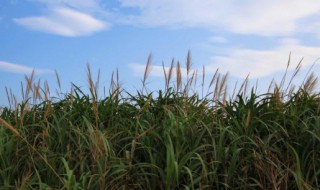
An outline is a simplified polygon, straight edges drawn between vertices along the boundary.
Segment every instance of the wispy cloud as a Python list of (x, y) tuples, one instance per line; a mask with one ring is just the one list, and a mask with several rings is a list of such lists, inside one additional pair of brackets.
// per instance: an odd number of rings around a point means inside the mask
[[(273, 49), (261, 50), (246, 48), (230, 48), (220, 49), (220, 55), (211, 56), (210, 63), (205, 65), (206, 74), (214, 74), (218, 68), (221, 73), (228, 73), (232, 76), (238, 78), (245, 78), (249, 74), (251, 78), (267, 77), (286, 70), (289, 54), (291, 53), (290, 69), (294, 69), (303, 57), (302, 68), (306, 68), (315, 63), (320, 57), (320, 47), (316, 47), (301, 45), (297, 39), (291, 38), (283, 38), (279, 40), (279, 45)], [(134, 63), (128, 65), (134, 76), (141, 77), (143, 76), (145, 68), (145, 64), (138, 64)], [(163, 67), (158, 65), (152, 65), (150, 75), (152, 77), (164, 77)], [(187, 77), (187, 72), (186, 68), (181, 68), (182, 77)], [(190, 76), (196, 69), (201, 76), (202, 67), (200, 68), (195, 68), (190, 72)], [(165, 67), (167, 74), (170, 68), (171, 67)], [(174, 67), (173, 75), (177, 74)], [(316, 62), (316, 63), (320, 64), (320, 62)]]
[(320, 47), (311, 47), (299, 45), (296, 39), (284, 39), (280, 41), (282, 44), (275, 48), (271, 50), (260, 50), (240, 48), (228, 49), (225, 50), (225, 55), (215, 56), (211, 58), (213, 64), (206, 65), (207, 71), (213, 73), (218, 68), (223, 72), (229, 72), (233, 76), (241, 78), (245, 78), (249, 73), (251, 78), (262, 77), (268, 76), (273, 74), (277, 72), (284, 71), (286, 68), (289, 54), (292, 53), (291, 60), (291, 64), (294, 65), (298, 64), (301, 59), (304, 58), (302, 63), (304, 68), (313, 64), (320, 56)]
[(87, 12), (93, 12), (101, 10), (100, 1), (101, 0), (33, 0), (33, 1), (45, 4), (49, 7), (70, 7), (76, 9), (80, 11)]
[(207, 28), (211, 30), (221, 29), (232, 33), (249, 34), (264, 35), (268, 36), (275, 35), (286, 35), (304, 31), (305, 26), (312, 25), (320, 18), (320, 3), (316, 0), (303, 1), (299, 0), (284, 0), (280, 1), (274, 0), (263, 0), (259, 1), (249, 0), (240, 1), (236, 0), (228, 0), (224, 1), (212, 0), (160, 0), (120, 0), (122, 7), (130, 7), (139, 10), (139, 14), (126, 16), (126, 22), (134, 24), (147, 26), (190, 27), (200, 27)]
[(209, 43), (227, 43), (228, 41), (228, 39), (224, 37), (220, 36), (214, 36), (209, 39)]
[(2, 61), (0, 61), (0, 72), (7, 72), (21, 74), (31, 74), (33, 70), (34, 70), (36, 74), (40, 74), (53, 73), (53, 71), (49, 70), (39, 69), (33, 68), (18, 64)]
[[(134, 63), (128, 65), (129, 67), (132, 71), (134, 76), (141, 77), (143, 77), (146, 65), (144, 64), (140, 64)], [(164, 77), (164, 73), (163, 68), (162, 66), (153, 65), (152, 64), (151, 69), (149, 76), (152, 77)], [(187, 69), (183, 67), (181, 67), (181, 76), (183, 77), (187, 77)], [(176, 75), (176, 70), (174, 67), (173, 70), (172, 77), (175, 77)], [(165, 67), (166, 74), (167, 72), (168, 74), (170, 67)], [(189, 75), (191, 76), (194, 71), (195, 70), (190, 70), (190, 71)]]
[(32, 30), (40, 31), (58, 35), (69, 37), (81, 36), (85, 36), (90, 35), (94, 33), (108, 28), (109, 26), (108, 24), (89, 15), (78, 11), (74, 9), (63, 7), (57, 7), (52, 10), (49, 14), (45, 16), (33, 17), (28, 17), (24, 18), (14, 19), (15, 22), (23, 26)]

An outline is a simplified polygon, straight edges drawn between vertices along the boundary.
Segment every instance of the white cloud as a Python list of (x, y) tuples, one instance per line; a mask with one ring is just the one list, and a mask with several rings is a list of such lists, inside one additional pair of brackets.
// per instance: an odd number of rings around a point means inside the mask
[(81, 36), (86, 36), (105, 29), (108, 28), (108, 24), (104, 23), (104, 22), (94, 18), (90, 15), (69, 8), (57, 7), (59, 8), (54, 8), (50, 14), (46, 16), (32, 17), (28, 17), (24, 18), (14, 19), (15, 22), (25, 27), (33, 30), (45, 32), (58, 35), (70, 37)]
[(0, 72), (2, 71), (6, 72), (22, 74), (31, 74), (33, 70), (34, 70), (36, 74), (41, 74), (50, 73), (54, 72), (50, 70), (37, 69), (21, 65), (8, 62), (2, 61), (0, 61)]
[(294, 33), (304, 31), (305, 26), (310, 25), (320, 18), (320, 2), (317, 0), (310, 0), (306, 1), (300, 0), (262, 0), (258, 1), (254, 0), (245, 0), (241, 1), (235, 0), (227, 0), (223, 1), (215, 0), (160, 0), (120, 0), (122, 7), (129, 7), (139, 9), (140, 13), (136, 15), (131, 15), (127, 16), (126, 21), (133, 24), (148, 26), (191, 27), (192, 26), (208, 28), (212, 30), (220, 29), (234, 33), (264, 35), (285, 35)]
[(81, 11), (88, 12), (96, 11), (101, 9), (100, 5), (99, 0), (32, 0), (34, 1), (46, 4), (50, 7), (71, 7)]
[[(320, 47), (316, 47), (300, 45), (298, 40), (293, 38), (283, 38), (279, 40), (280, 45), (273, 49), (261, 50), (246, 48), (231, 48), (221, 49), (222, 54), (211, 57), (211, 63), (205, 65), (206, 74), (214, 74), (218, 68), (221, 73), (229, 73), (231, 76), (244, 79), (249, 73), (251, 79), (254, 78), (270, 76), (279, 72), (285, 71), (288, 61), (289, 55), (291, 52), (291, 60), (289, 70), (293, 70), (303, 57), (302, 68), (307, 68), (313, 64), (320, 58)], [(145, 64), (129, 64), (129, 67), (134, 75), (139, 77), (143, 77), (145, 68)], [(150, 75), (152, 77), (164, 77), (162, 66), (152, 65)], [(182, 76), (186, 78), (187, 74), (186, 68), (181, 68)], [(195, 70), (202, 71), (202, 67), (200, 68), (196, 68), (190, 71), (190, 77)], [(169, 67), (165, 67), (166, 72), (168, 73)], [(176, 73), (175, 67), (173, 73), (174, 77)], [(202, 73), (203, 72), (199, 72), (198, 75)]]
[(211, 43), (227, 43), (228, 41), (225, 37), (219, 36), (214, 36), (210, 38), (209, 41)]
[(238, 49), (237, 48), (231, 49), (226, 50), (226, 55), (220, 56), (212, 56), (212, 64), (206, 65), (207, 71), (213, 73), (218, 68), (223, 72), (229, 72), (233, 76), (241, 78), (245, 78), (250, 72), (250, 78), (262, 77), (269, 76), (277, 72), (285, 70), (288, 62), (288, 57), (291, 51), (291, 65), (295, 65), (292, 68), (298, 64), (301, 59), (304, 58), (302, 63), (303, 67), (309, 66), (315, 62), (320, 56), (320, 47), (310, 47), (297, 44), (297, 41), (291, 39), (286, 39), (282, 42), (290, 42), (286, 44), (283, 44), (276, 48), (271, 50)]
[[(139, 77), (143, 77), (144, 75), (146, 65), (144, 64), (139, 64), (133, 63), (135, 64), (129, 64), (129, 67), (132, 71), (134, 75), (135, 76)], [(163, 68), (162, 66), (151, 65), (151, 68), (149, 76), (152, 77), (164, 77), (164, 73)], [(183, 77), (187, 77), (187, 69), (182, 67), (180, 67), (181, 72), (181, 76)], [(176, 70), (174, 67), (173, 70), (172, 77), (175, 77), (176, 75)], [(165, 67), (166, 73), (168, 73), (170, 68), (171, 67)], [(194, 70), (190, 70), (189, 76), (191, 76), (193, 74)]]

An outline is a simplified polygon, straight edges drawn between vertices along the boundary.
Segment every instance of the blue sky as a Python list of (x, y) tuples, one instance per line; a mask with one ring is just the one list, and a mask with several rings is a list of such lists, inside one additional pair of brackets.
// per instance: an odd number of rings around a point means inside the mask
[[(68, 90), (71, 82), (83, 87), (87, 87), (86, 64), (90, 64), (94, 73), (101, 69), (101, 86), (109, 86), (111, 72), (119, 68), (121, 83), (128, 90), (139, 89), (144, 68), (149, 53), (153, 53), (152, 66), (149, 81), (151, 85), (160, 85), (159, 81), (163, 81), (162, 61), (168, 67), (172, 58), (184, 62), (189, 49), (191, 50), (193, 69), (201, 71), (204, 64), (208, 76), (212, 75), (218, 67), (222, 73), (229, 72), (230, 80), (243, 80), (249, 73), (252, 80), (270, 81), (285, 70), (289, 54), (291, 52), (292, 70), (303, 56), (303, 70), (308, 69), (320, 56), (320, 2), (316, 0), (258, 0), (154, 0), (1, 0), (0, 8), (0, 105), (6, 104), (5, 87), (11, 88), (14, 93), (19, 97), (20, 93), (20, 81), (34, 69), (36, 73), (36, 80), (48, 81), (51, 86), (56, 85), (54, 70), (58, 72), (61, 78), (63, 90)], [(316, 61), (315, 69), (319, 68)]]

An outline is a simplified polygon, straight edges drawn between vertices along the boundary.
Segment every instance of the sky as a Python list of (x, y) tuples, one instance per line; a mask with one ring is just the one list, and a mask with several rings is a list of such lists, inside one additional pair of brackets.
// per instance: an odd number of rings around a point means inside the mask
[(201, 72), (204, 65), (208, 81), (218, 67), (221, 73), (228, 73), (231, 81), (244, 80), (249, 73), (251, 81), (260, 80), (262, 86), (266, 85), (264, 81), (270, 81), (274, 78), (283, 74), (287, 65), (289, 55), (291, 52), (291, 70), (303, 57), (303, 65), (302, 70), (306, 71), (315, 63), (314, 70), (319, 69), (320, 47), (320, 0), (241, 0), (125, 0), (0, 0), (0, 106), (7, 103), (5, 86), (20, 98), (20, 82), (34, 70), (36, 74), (34, 79), (43, 81), (47, 80), (50, 86), (55, 86), (55, 70), (59, 74), (63, 91), (67, 91), (70, 87), (71, 82), (82, 88), (87, 88), (86, 65), (89, 64), (96, 78), (99, 68), (101, 73), (100, 85), (108, 87), (112, 71), (119, 70), (121, 84), (127, 91), (140, 89), (146, 62), (150, 53), (152, 53), (152, 68), (148, 81), (150, 86), (159, 87), (164, 80), (162, 62), (168, 68), (173, 57), (182, 63), (182, 71), (186, 71), (184, 63), (189, 49), (192, 56), (192, 69)]

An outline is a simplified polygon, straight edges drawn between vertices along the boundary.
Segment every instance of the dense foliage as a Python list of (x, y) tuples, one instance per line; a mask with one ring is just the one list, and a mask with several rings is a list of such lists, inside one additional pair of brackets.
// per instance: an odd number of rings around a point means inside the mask
[(120, 96), (126, 92), (115, 89), (106, 98), (96, 100), (93, 83), (89, 79), (91, 95), (87, 95), (76, 87), (74, 91), (54, 101), (48, 99), (30, 106), (28, 99), (17, 105), (15, 109), (4, 108), (0, 113), (0, 189), (320, 189), (320, 100), (318, 94), (309, 92), (305, 86), (294, 92), (284, 94), (277, 88), (271, 93), (257, 95), (253, 90), (247, 95), (240, 93), (230, 101), (214, 99), (208, 95), (202, 98), (196, 93), (188, 95), (183, 91), (169, 87), (159, 92), (138, 91), (136, 95)]

